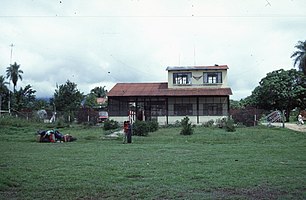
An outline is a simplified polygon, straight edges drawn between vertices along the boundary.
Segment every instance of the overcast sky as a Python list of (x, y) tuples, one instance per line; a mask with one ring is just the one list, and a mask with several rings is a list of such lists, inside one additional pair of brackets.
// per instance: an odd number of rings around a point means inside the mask
[[(97, 86), (105, 86), (109, 90), (118, 82), (167, 82), (166, 66), (183, 66), (225, 64), (229, 66), (228, 75), (228, 83), (233, 92), (231, 99), (237, 100), (249, 96), (260, 80), (269, 72), (282, 68), (286, 70), (293, 68), (293, 61), (290, 57), (294, 51), (294, 47), (299, 40), (306, 41), (306, 0), (300, 0), (60, 0), (0, 0), (0, 75), (5, 75), (6, 68), (12, 63), (17, 62), (24, 72), (22, 81), (17, 82), (17, 88), (30, 84), (36, 91), (37, 97), (52, 97), (57, 85), (65, 84), (68, 79), (77, 84), (79, 90), (85, 94)], [(12, 49), (9, 44), (15, 44)]]

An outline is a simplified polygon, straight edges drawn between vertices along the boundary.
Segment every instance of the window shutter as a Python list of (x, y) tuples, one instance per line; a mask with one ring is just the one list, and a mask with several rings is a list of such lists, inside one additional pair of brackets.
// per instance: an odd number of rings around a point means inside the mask
[(177, 74), (174, 73), (173, 76), (173, 84), (176, 84)]
[(204, 73), (203, 78), (204, 83), (208, 83), (207, 78), (207, 73)]
[(192, 73), (188, 73), (188, 77), (187, 84), (192, 84)]
[(216, 74), (218, 74), (217, 83), (222, 83), (222, 73), (220, 72), (218, 73)]

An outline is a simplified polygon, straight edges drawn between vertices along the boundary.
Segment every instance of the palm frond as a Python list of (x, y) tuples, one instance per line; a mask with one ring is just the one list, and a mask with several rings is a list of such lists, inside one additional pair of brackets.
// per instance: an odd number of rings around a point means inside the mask
[(298, 42), (295, 46), (295, 47), (297, 50), (292, 54), (290, 58), (294, 58), (294, 66), (296, 66), (297, 65), (300, 70), (304, 72), (305, 75), (306, 73), (306, 40), (304, 41), (298, 41)]

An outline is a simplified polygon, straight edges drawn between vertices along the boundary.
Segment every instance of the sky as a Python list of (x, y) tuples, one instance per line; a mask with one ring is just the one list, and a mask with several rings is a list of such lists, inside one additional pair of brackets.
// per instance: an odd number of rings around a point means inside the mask
[(77, 88), (86, 95), (96, 86), (105, 86), (108, 91), (117, 83), (140, 82), (167, 82), (167, 66), (193, 66), (228, 65), (228, 85), (232, 90), (231, 99), (239, 100), (250, 95), (261, 79), (265, 77), (267, 73), (280, 69), (288, 70), (293, 68), (293, 59), (289, 57), (294, 53), (296, 42), (306, 40), (306, 0), (300, 0), (0, 0), (0, 75), (6, 75), (6, 68), (12, 63), (17, 62), (23, 71), (22, 80), (17, 82), (17, 89), (30, 84), (36, 91), (36, 97), (52, 97), (57, 85), (65, 84), (69, 80), (77, 84)]

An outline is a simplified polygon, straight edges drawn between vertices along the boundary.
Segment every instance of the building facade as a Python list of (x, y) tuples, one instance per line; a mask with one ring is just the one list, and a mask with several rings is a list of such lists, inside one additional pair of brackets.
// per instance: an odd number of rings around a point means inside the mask
[(156, 83), (118, 83), (108, 92), (108, 108), (109, 118), (121, 122), (128, 120), (157, 120), (159, 124), (172, 124), (188, 115), (192, 123), (199, 124), (209, 121), (227, 117), (229, 113), (229, 95), (233, 94), (227, 83), (227, 75), (228, 65), (216, 65), (214, 66), (198, 66), (176, 67), (167, 67), (168, 77), (168, 82)]

